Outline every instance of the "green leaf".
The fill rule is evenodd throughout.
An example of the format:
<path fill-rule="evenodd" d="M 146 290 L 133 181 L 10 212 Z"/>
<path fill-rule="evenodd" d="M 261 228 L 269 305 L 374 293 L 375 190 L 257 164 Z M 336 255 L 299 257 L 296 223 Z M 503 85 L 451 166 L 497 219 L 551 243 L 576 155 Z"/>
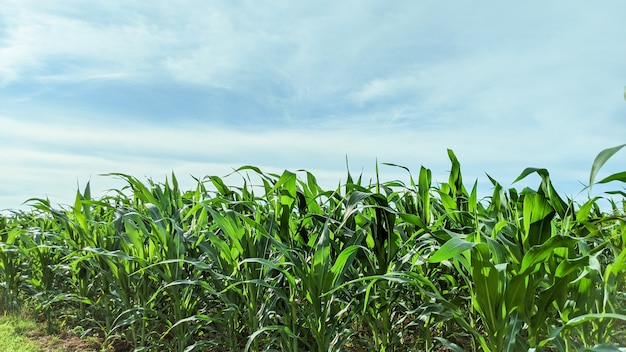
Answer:
<path fill-rule="evenodd" d="M 585 322 L 601 319 L 617 319 L 621 320 L 626 321 L 626 315 L 622 314 L 610 313 L 591 313 L 589 314 L 581 315 L 569 320 L 565 325 L 567 327 L 571 327 L 576 326 Z"/>
<path fill-rule="evenodd" d="M 478 198 L 477 194 L 478 180 L 476 180 L 472 188 L 468 201 L 468 206 L 470 211 L 475 213 L 478 209 Z"/>
<path fill-rule="evenodd" d="M 418 187 L 418 192 L 421 205 L 421 214 L 419 214 L 425 223 L 430 223 L 430 207 L 431 203 L 430 194 L 430 189 L 432 181 L 432 174 L 431 170 L 427 169 L 422 166 L 420 170 L 419 176 Z"/>
<path fill-rule="evenodd" d="M 505 337 L 504 346 L 504 351 L 514 351 L 518 350 L 516 347 L 519 342 L 517 340 L 518 334 L 522 328 L 523 320 L 519 318 L 519 315 L 517 311 L 514 311 L 510 316 L 507 332 Z"/>
<path fill-rule="evenodd" d="M 281 195 L 280 200 L 281 204 L 291 207 L 296 199 L 297 189 L 297 175 L 289 171 L 285 170 L 279 179 L 273 187 L 272 191 L 280 190 Z"/>
<path fill-rule="evenodd" d="M 271 325 L 273 326 L 266 326 L 259 329 L 249 336 L 244 350 L 245 352 L 249 351 L 251 346 L 253 342 L 259 335 L 270 332 L 274 331 L 278 331 L 293 339 L 299 339 L 287 326 Z"/>
<path fill-rule="evenodd" d="M 588 348 L 580 349 L 577 351 L 584 352 L 620 352 L 625 350 L 617 346 L 606 344 L 600 344 L 602 345 L 597 345 L 591 348 Z"/>
<path fill-rule="evenodd" d="M 464 350 L 458 345 L 444 338 L 439 337 L 435 337 L 435 340 L 439 341 L 443 346 L 447 347 L 450 351 L 455 352 L 464 352 Z"/>
<path fill-rule="evenodd" d="M 532 247 L 524 256 L 520 270 L 520 275 L 526 275 L 537 264 L 544 261 L 554 253 L 554 249 L 562 247 L 568 247 L 576 243 L 576 239 L 571 237 L 559 236 L 555 236 L 540 245 Z"/>
<path fill-rule="evenodd" d="M 622 172 L 616 173 L 605 178 L 600 181 L 598 181 L 599 184 L 606 183 L 613 181 L 615 181 L 626 182 L 626 171 Z"/>
<path fill-rule="evenodd" d="M 515 309 L 524 314 L 526 309 L 525 305 L 527 294 L 528 288 L 527 275 L 517 275 L 513 276 L 507 284 L 505 292 L 505 300 L 506 306 L 508 313 L 512 313 Z"/>
<path fill-rule="evenodd" d="M 322 233 L 315 247 L 315 250 L 312 257 L 310 276 L 311 284 L 322 289 L 322 290 L 330 284 L 327 280 L 330 266 L 330 259 L 331 251 L 329 239 L 330 236 L 328 226 L 328 222 L 324 226 Z"/>
<path fill-rule="evenodd" d="M 529 175 L 530 174 L 535 172 L 538 174 L 542 177 L 548 177 L 549 175 L 547 169 L 543 168 L 534 168 L 530 167 L 532 168 L 527 168 L 517 177 L 513 183 L 515 183 L 523 179 Z"/>
<path fill-rule="evenodd" d="M 361 247 L 357 245 L 351 245 L 342 251 L 331 268 L 330 270 L 333 277 L 332 280 L 332 288 L 334 288 L 337 284 L 341 284 L 341 278 L 344 273 L 350 266 L 354 258 L 356 251 Z"/>
<path fill-rule="evenodd" d="M 523 213 L 524 231 L 528 234 L 531 224 L 542 220 L 550 215 L 554 210 L 547 201 L 544 196 L 538 193 L 529 193 L 524 198 L 523 209 Z"/>
<path fill-rule="evenodd" d="M 442 261 L 447 260 L 460 254 L 472 248 L 477 245 L 477 243 L 465 241 L 465 240 L 455 237 L 450 238 L 443 246 L 436 251 L 431 256 L 428 260 L 428 262 L 433 263 L 438 263 Z"/>
<path fill-rule="evenodd" d="M 419 216 L 412 214 L 402 213 L 398 214 L 401 219 L 407 223 L 418 226 L 419 227 L 425 230 L 427 229 L 427 227 Z"/>
<path fill-rule="evenodd" d="M 606 149 L 600 152 L 596 157 L 592 165 L 589 182 L 589 187 L 591 188 L 598 173 L 601 168 L 606 162 L 606 161 L 626 145 L 626 143 L 618 146 Z"/>
<path fill-rule="evenodd" d="M 505 327 L 506 312 L 502 312 L 502 307 L 505 282 L 499 274 L 497 269 L 489 259 L 491 255 L 488 247 L 484 244 L 477 245 L 472 251 L 472 278 L 474 285 L 473 303 L 475 307 L 481 314 L 491 339 L 496 335 L 503 333 L 502 328 Z M 502 350 L 500 346 L 494 346 L 494 350 Z M 494 343 L 497 341 L 490 341 Z"/>

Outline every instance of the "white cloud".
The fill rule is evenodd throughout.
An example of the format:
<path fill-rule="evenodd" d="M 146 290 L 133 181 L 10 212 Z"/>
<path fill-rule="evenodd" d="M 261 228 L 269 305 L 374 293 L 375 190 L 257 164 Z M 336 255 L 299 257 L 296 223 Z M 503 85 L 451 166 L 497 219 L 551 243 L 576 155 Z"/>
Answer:
<path fill-rule="evenodd" d="M 90 13 L 83 11 L 69 15 L 56 8 L 47 8 L 16 2 L 7 7 L 12 16 L 7 18 L 4 43 L 0 49 L 0 80 L 6 84 L 24 78 L 49 78 L 55 75 L 60 77 L 73 76 L 82 71 L 86 72 L 86 76 L 115 74 L 138 75 L 147 68 L 153 67 L 154 58 L 161 48 L 174 40 L 168 32 L 141 22 L 127 23 L 110 23 L 93 21 L 94 14 L 107 9 L 94 3 Z M 62 3 L 59 8 L 64 9 Z"/>
<path fill-rule="evenodd" d="M 572 193 L 578 189 L 576 182 L 585 180 L 591 160 L 597 151 L 584 150 L 584 145 L 561 143 L 549 149 L 542 143 L 535 143 L 532 135 L 516 135 L 514 139 L 505 134 L 483 134 L 479 127 L 466 130 L 441 131 L 435 134 L 428 132 L 377 129 L 305 130 L 284 129 L 265 134 L 235 131 L 208 125 L 152 126 L 129 123 L 125 125 L 80 127 L 80 120 L 59 123 L 59 119 L 35 124 L 12 120 L 5 117 L 0 122 L 5 128 L 0 136 L 0 141 L 21 141 L 13 146 L 0 144 L 0 162 L 4 166 L 0 183 L 21 191 L 20 203 L 29 197 L 41 197 L 48 195 L 54 202 L 69 203 L 78 184 L 82 187 L 91 179 L 95 194 L 102 194 L 107 188 L 119 187 L 121 183 L 97 176 L 102 173 L 123 172 L 139 177 L 151 177 L 160 182 L 173 170 L 185 188 L 193 187 L 193 180 L 190 175 L 201 177 L 208 175 L 224 176 L 237 167 L 247 164 L 261 167 L 265 171 L 279 173 L 284 169 L 294 170 L 303 168 L 314 173 L 325 187 L 332 188 L 345 177 L 345 157 L 348 157 L 353 175 L 363 170 L 367 179 L 372 177 L 376 159 L 380 163 L 389 162 L 405 165 L 417 173 L 420 165 L 431 168 L 440 181 L 445 180 L 449 164 L 445 148 L 452 148 L 462 163 L 465 178 L 468 183 L 479 177 L 485 183 L 484 171 L 507 185 L 527 166 L 546 167 L 552 171 L 554 179 L 561 184 L 575 185 L 566 192 Z M 383 180 L 398 179 L 408 181 L 403 170 L 381 166 Z M 0 208 L 14 208 L 19 206 L 11 192 L 0 190 Z M 583 167 L 574 167 L 568 160 L 587 161 Z M 567 136 L 576 140 L 585 136 L 580 133 Z M 486 183 L 480 191 L 489 192 Z"/>
<path fill-rule="evenodd" d="M 351 97 L 359 104 L 363 104 L 379 98 L 383 98 L 392 96 L 397 93 L 402 93 L 408 90 L 415 90 L 416 86 L 418 86 L 418 82 L 415 77 L 407 76 L 402 77 L 397 77 L 385 79 L 375 79 L 370 81 L 357 91 L 351 94 Z"/>
<path fill-rule="evenodd" d="M 415 170 L 422 164 L 443 173 L 447 168 L 446 148 L 453 148 L 470 174 L 482 178 L 482 171 L 511 180 L 525 166 L 555 167 L 554 173 L 567 182 L 580 179 L 598 150 L 624 142 L 623 78 L 626 74 L 624 59 L 622 3 L 515 4 L 411 4 L 350 1 L 305 4 L 279 0 L 271 3 L 157 2 L 60 1 L 50 2 L 0 0 L 0 87 L 0 161 L 5 171 L 2 180 L 22 190 L 25 172 L 41 190 L 73 188 L 76 178 L 117 170 L 159 177 L 173 168 L 183 173 L 208 169 L 223 171 L 245 163 L 277 168 L 308 168 L 329 175 L 342 175 L 345 154 L 357 169 L 372 167 L 375 159 L 406 165 Z M 172 100 L 185 117 L 202 110 L 196 121 L 179 122 L 176 114 L 132 121 L 139 111 L 120 107 L 115 117 L 98 110 L 111 101 L 90 96 L 93 101 L 75 101 L 70 98 L 57 102 L 47 92 L 64 89 L 70 97 L 88 81 L 94 87 L 110 81 L 125 87 L 140 86 L 136 94 L 151 88 L 166 91 L 158 96 L 167 100 L 167 86 L 181 85 L 200 104 L 211 87 L 229 91 L 229 101 L 210 100 L 211 109 L 202 109 Z M 239 125 L 252 125 L 244 131 L 221 115 L 234 116 L 222 110 L 236 105 L 260 110 L 254 122 L 238 121 Z"/>

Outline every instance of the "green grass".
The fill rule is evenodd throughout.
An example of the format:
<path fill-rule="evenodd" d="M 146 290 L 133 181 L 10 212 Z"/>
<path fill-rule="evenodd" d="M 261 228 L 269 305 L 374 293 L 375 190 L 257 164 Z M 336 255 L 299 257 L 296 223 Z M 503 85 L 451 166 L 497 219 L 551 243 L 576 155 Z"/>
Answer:
<path fill-rule="evenodd" d="M 422 166 L 417 175 L 408 174 L 407 180 L 381 181 L 377 170 L 376 181 L 368 183 L 348 173 L 345 183 L 331 190 L 320 187 L 314 175 L 305 171 L 271 174 L 249 165 L 235 171 L 244 185 L 228 186 L 221 177 L 211 176 L 199 180 L 194 190 L 181 190 L 174 174 L 163 183 L 144 182 L 127 174 L 111 174 L 125 180 L 128 186 L 98 198 L 92 197 L 89 185 L 77 193 L 72 207 L 57 209 L 46 199 L 31 199 L 32 210 L 0 218 L 0 304 L 5 310 L 17 312 L 28 304 L 52 327 L 70 327 L 78 336 L 97 336 L 107 348 L 121 350 L 216 351 L 434 351 L 441 350 L 526 351 L 530 349 L 558 351 L 616 351 L 625 344 L 626 298 L 626 200 L 621 189 L 577 203 L 558 194 L 546 169 L 526 168 L 517 179 L 538 178 L 537 188 L 505 189 L 491 177 L 492 195 L 479 199 L 478 181 L 468 186 L 463 181 L 460 164 L 452 151 L 447 151 L 452 166 L 447 180 L 435 184 L 430 170 Z M 625 173 L 612 174 L 595 181 L 604 163 L 624 146 L 602 150 L 591 169 L 590 184 L 626 182 Z"/>
<path fill-rule="evenodd" d="M 25 335 L 30 331 L 37 330 L 37 326 L 34 322 L 25 320 L 17 316 L 4 316 L 0 318 L 0 350 L 8 352 L 36 352 L 40 351 L 39 346 L 36 344 Z"/>
<path fill-rule="evenodd" d="M 88 337 L 82 338 L 79 337 L 79 328 L 75 327 L 73 331 L 66 328 L 60 330 L 56 329 L 54 333 L 43 323 L 37 322 L 31 318 L 24 312 L 19 313 L 7 314 L 0 317 L 0 350 L 8 352 L 39 352 L 43 351 L 48 352 L 91 352 L 103 351 L 108 350 L 100 345 L 97 339 Z"/>

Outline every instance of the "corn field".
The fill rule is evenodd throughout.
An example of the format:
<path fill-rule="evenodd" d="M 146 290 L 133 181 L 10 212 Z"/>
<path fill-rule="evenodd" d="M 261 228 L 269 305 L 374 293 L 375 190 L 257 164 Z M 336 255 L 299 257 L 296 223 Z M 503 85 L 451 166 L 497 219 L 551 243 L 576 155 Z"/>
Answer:
<path fill-rule="evenodd" d="M 109 346 L 123 342 L 133 351 L 625 351 L 626 341 L 626 194 L 623 188 L 579 203 L 558 195 L 546 169 L 527 168 L 517 180 L 539 176 L 537 189 L 506 189 L 491 177 L 492 195 L 479 199 L 477 182 L 467 188 L 463 181 L 459 161 L 449 149 L 451 167 L 447 182 L 433 183 L 431 170 L 421 166 L 416 178 L 407 170 L 407 182 L 378 180 L 367 182 L 348 173 L 345 183 L 332 190 L 321 189 L 314 175 L 305 171 L 271 174 L 249 165 L 238 169 L 243 186 L 227 186 L 222 178 L 214 176 L 198 179 L 194 190 L 182 191 L 173 173 L 163 184 L 123 174 L 109 174 L 124 180 L 126 186 L 95 199 L 88 185 L 77 193 L 72 207 L 56 209 L 47 199 L 29 199 L 30 210 L 0 217 L 0 307 L 6 312 L 30 307 L 47 321 L 79 325 L 89 334 L 98 334 Z M 624 145 L 601 151 L 592 166 L 589 185 L 626 182 L 626 171 L 595 181 L 601 166 Z"/>

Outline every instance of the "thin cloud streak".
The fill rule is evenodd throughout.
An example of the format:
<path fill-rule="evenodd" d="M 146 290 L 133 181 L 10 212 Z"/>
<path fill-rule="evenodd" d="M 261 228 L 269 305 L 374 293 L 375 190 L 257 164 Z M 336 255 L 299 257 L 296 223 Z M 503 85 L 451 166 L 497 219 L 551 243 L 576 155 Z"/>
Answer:
<path fill-rule="evenodd" d="M 486 144 L 498 144 L 500 148 L 485 147 L 484 141 L 470 139 L 481 131 L 451 131 L 434 134 L 392 130 L 385 134 L 380 131 L 345 129 L 341 131 L 307 130 L 284 130 L 265 135 L 228 130 L 207 126 L 147 126 L 129 123 L 122 126 L 94 126 L 80 127 L 77 121 L 31 124 L 2 118 L 0 123 L 11 128 L 0 136 L 3 140 L 8 137 L 21 141 L 14 147 L 0 147 L 2 165 L 13 165 L 0 178 L 0 182 L 6 185 L 30 182 L 33 194 L 44 194 L 64 189 L 53 195 L 61 200 L 70 197 L 77 184 L 101 174 L 112 172 L 123 172 L 160 180 L 173 171 L 178 175 L 192 175 L 199 178 L 208 175 L 223 176 L 240 166 L 250 164 L 279 173 L 284 169 L 306 169 L 319 175 L 333 175 L 335 179 L 321 177 L 326 186 L 332 187 L 345 176 L 345 156 L 348 160 L 352 172 L 363 170 L 370 178 L 376 162 L 389 162 L 407 166 L 416 173 L 421 165 L 433 169 L 442 182 L 449 167 L 445 148 L 452 147 L 461 159 L 467 181 L 477 178 L 485 179 L 483 172 L 487 172 L 505 184 L 513 180 L 525 166 L 559 167 L 568 150 L 556 148 L 547 153 L 540 144 L 525 152 L 535 155 L 520 166 L 519 159 L 509 157 L 520 146 L 510 142 L 505 135 L 492 137 Z M 557 180 L 574 183 L 585 179 L 586 166 L 583 171 L 574 169 L 565 174 L 555 174 Z M 383 169 L 386 178 L 407 179 L 403 170 Z M 570 150 L 584 156 L 583 150 Z M 19 205 L 14 203 L 5 207 L 15 207 Z M 45 183 L 35 181 L 44 178 Z"/>

